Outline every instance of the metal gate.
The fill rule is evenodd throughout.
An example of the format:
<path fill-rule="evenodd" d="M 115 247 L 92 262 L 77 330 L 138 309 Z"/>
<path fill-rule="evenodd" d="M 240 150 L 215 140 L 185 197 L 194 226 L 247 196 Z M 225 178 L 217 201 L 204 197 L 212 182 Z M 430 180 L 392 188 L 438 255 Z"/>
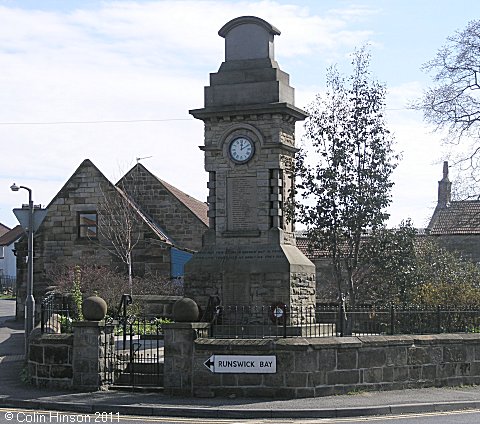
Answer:
<path fill-rule="evenodd" d="M 163 333 L 160 321 L 156 319 L 140 318 L 132 316 L 119 321 L 113 321 L 106 326 L 104 346 L 105 352 L 105 360 L 103 376 L 104 384 L 121 387 L 138 388 L 163 388 Z"/>

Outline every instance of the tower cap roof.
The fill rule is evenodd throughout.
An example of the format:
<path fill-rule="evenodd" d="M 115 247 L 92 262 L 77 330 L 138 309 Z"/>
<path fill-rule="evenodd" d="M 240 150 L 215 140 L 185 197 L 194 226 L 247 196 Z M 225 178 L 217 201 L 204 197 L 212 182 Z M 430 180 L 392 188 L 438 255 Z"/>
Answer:
<path fill-rule="evenodd" d="M 221 37 L 225 38 L 228 33 L 234 28 L 240 25 L 247 24 L 255 24 L 260 26 L 273 35 L 279 35 L 282 33 L 278 29 L 266 21 L 260 18 L 253 16 L 242 16 L 233 19 L 226 23 L 218 32 Z"/>

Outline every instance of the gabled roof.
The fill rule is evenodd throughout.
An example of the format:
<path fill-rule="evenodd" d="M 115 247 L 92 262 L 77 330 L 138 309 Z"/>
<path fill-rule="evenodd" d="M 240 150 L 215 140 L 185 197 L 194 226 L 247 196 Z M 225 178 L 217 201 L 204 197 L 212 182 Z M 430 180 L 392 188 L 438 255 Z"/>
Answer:
<path fill-rule="evenodd" d="M 1 223 L 0 224 L 0 236 L 1 236 L 5 234 L 9 231 L 10 231 L 10 228 Z"/>
<path fill-rule="evenodd" d="M 105 175 L 95 166 L 91 160 L 85 158 L 79 166 L 48 205 L 47 208 L 57 199 L 68 186 L 78 172 L 79 173 L 84 167 L 91 167 L 95 169 L 104 179 L 106 183 L 110 185 L 112 189 L 118 191 L 118 193 L 126 198 L 131 206 L 139 216 L 142 221 L 163 241 L 167 242 L 168 244 L 172 244 L 171 240 L 161 228 L 152 220 L 147 217 L 136 204 L 117 187 L 111 183 Z"/>
<path fill-rule="evenodd" d="M 445 207 L 437 207 L 428 226 L 429 234 L 434 235 L 467 235 L 480 234 L 480 201 L 476 200 L 468 201 L 452 201 Z"/>
<path fill-rule="evenodd" d="M 132 208 L 140 218 L 161 240 L 170 245 L 174 245 L 173 241 L 157 223 L 143 212 L 139 206 L 126 194 L 120 188 L 116 187 L 116 188 L 120 195 L 124 197 Z"/>
<path fill-rule="evenodd" d="M 208 212 L 208 207 L 207 203 L 200 201 L 185 193 L 161 179 L 157 178 L 165 187 L 169 191 L 194 214 L 207 226 L 209 225 Z"/>
<path fill-rule="evenodd" d="M 7 246 L 11 244 L 20 238 L 24 233 L 24 229 L 19 225 L 17 225 L 17 226 L 10 230 L 6 233 L 1 236 L 0 237 L 0 246 Z"/>
<path fill-rule="evenodd" d="M 145 172 L 152 176 L 155 179 L 169 191 L 174 197 L 186 207 L 204 224 L 208 227 L 209 223 L 208 215 L 208 207 L 207 203 L 200 201 L 189 195 L 180 190 L 172 185 L 159 178 L 152 173 L 142 164 L 138 163 L 126 174 L 123 178 L 130 173 L 137 167 L 141 168 Z"/>
<path fill-rule="evenodd" d="M 82 162 L 58 192 L 53 198 L 47 206 L 46 208 L 48 209 L 64 191 L 69 185 L 73 180 L 78 173 L 83 169 L 81 168 L 92 167 L 106 180 L 104 181 L 112 185 L 112 189 L 114 187 L 113 185 L 104 175 L 93 163 L 90 159 L 86 159 L 82 161 Z"/>

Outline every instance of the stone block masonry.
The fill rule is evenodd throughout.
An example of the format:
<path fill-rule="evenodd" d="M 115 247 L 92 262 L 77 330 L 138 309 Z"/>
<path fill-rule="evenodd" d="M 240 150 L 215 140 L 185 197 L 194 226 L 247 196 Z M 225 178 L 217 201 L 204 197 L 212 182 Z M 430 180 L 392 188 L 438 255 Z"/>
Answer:
<path fill-rule="evenodd" d="M 112 327 L 107 325 L 102 321 L 74 322 L 74 334 L 43 334 L 35 338 L 31 338 L 29 351 L 28 366 L 28 377 L 32 384 L 38 387 L 87 390 L 95 391 L 101 388 L 103 383 L 102 377 L 104 372 L 106 350 L 112 347 L 104 342 L 108 339 L 105 335 L 105 330 L 110 334 Z"/>
<path fill-rule="evenodd" d="M 166 382 L 170 378 L 176 385 L 164 388 L 171 394 L 209 396 L 278 397 L 298 398 L 341 394 L 362 390 L 392 390 L 438 386 L 451 386 L 467 384 L 480 384 L 480 334 L 454 334 L 403 336 L 379 336 L 332 338 L 299 338 L 246 340 L 195 338 L 194 330 L 190 330 L 191 337 L 176 338 L 176 352 L 182 351 L 182 363 L 172 364 L 172 368 L 166 371 Z M 213 373 L 203 364 L 213 355 L 237 355 L 276 356 L 278 371 L 274 374 L 231 374 Z M 180 347 L 179 343 L 189 343 L 189 339 L 194 348 Z M 165 353 L 169 350 L 166 339 Z M 183 328 L 183 336 L 187 336 Z"/>
<path fill-rule="evenodd" d="M 237 18 L 229 22 L 218 32 L 225 40 L 225 59 L 218 71 L 210 75 L 210 85 L 205 88 L 204 108 L 189 111 L 194 117 L 203 121 L 205 126 L 205 144 L 201 148 L 205 154 L 205 166 L 209 179 L 209 227 L 200 250 L 185 266 L 185 295 L 192 298 L 203 308 L 207 306 L 210 296 L 218 296 L 223 306 L 254 305 L 263 306 L 281 302 L 293 306 L 315 306 L 315 267 L 298 249 L 295 244 L 293 220 L 286 218 L 285 200 L 291 196 L 290 189 L 294 179 L 289 170 L 295 156 L 295 122 L 305 119 L 306 113 L 294 106 L 294 89 L 289 84 L 289 75 L 279 69 L 273 53 L 274 36 L 281 33 L 261 18 L 248 16 Z M 232 146 L 241 140 L 248 140 L 251 155 L 239 162 L 232 154 Z"/>
<path fill-rule="evenodd" d="M 30 345 L 28 363 L 28 372 L 30 381 L 37 387 L 73 388 L 73 383 L 72 379 L 73 373 L 72 359 L 73 353 L 73 334 L 45 334 L 31 340 Z"/>

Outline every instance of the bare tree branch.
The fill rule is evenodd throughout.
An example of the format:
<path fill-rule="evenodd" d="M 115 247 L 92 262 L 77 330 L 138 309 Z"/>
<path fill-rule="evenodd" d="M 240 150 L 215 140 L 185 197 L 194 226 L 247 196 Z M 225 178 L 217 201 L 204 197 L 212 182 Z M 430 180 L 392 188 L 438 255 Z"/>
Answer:
<path fill-rule="evenodd" d="M 471 169 L 473 175 L 480 173 L 478 158 L 480 151 L 478 147 L 480 138 L 480 19 L 469 22 L 465 29 L 457 32 L 452 36 L 447 38 L 447 44 L 439 49 L 435 57 L 423 65 L 423 70 L 433 73 L 433 80 L 435 84 L 426 91 L 411 107 L 423 111 L 425 120 L 429 123 L 434 125 L 436 131 L 446 129 L 447 137 L 443 140 L 445 144 L 466 145 L 465 155 L 457 160 L 457 164 L 467 165 L 467 169 Z"/>

